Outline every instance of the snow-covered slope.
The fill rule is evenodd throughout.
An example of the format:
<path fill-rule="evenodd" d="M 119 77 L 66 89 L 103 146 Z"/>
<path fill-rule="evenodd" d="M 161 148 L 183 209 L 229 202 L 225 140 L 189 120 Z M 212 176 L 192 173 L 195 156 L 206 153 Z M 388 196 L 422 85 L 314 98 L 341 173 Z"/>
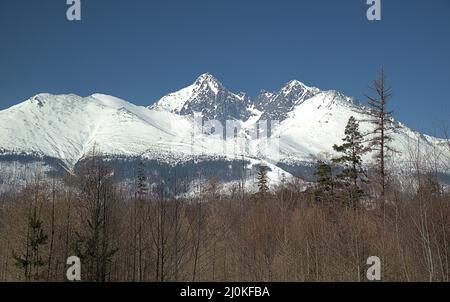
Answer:
<path fill-rule="evenodd" d="M 184 133 L 188 133 L 191 124 L 187 118 L 167 112 L 151 111 L 143 107 L 136 106 L 123 100 L 110 96 L 97 94 L 84 98 L 74 95 L 62 95 L 40 94 L 22 103 L 0 112 L 0 150 L 4 153 L 19 153 L 36 154 L 61 159 L 70 169 L 96 145 L 99 152 L 115 155 L 136 155 L 146 152 L 148 148 L 163 142 L 162 146 L 168 145 L 172 142 L 179 145 Z"/>

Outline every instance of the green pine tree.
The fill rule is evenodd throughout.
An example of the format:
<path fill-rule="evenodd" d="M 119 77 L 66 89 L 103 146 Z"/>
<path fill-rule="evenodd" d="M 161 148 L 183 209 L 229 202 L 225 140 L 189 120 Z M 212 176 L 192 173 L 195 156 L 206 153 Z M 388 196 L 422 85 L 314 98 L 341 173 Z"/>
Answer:
<path fill-rule="evenodd" d="M 365 182 L 366 176 L 362 166 L 362 157 L 368 150 L 363 144 L 363 137 L 359 130 L 359 124 L 353 116 L 348 120 L 345 130 L 345 135 L 342 145 L 334 145 L 333 149 L 341 155 L 332 161 L 343 166 L 343 169 L 341 173 L 337 175 L 337 183 L 344 192 L 344 203 L 352 207 L 356 207 L 358 204 L 363 193 L 360 185 Z"/>
<path fill-rule="evenodd" d="M 314 175 L 316 178 L 316 186 L 314 192 L 314 200 L 321 203 L 333 201 L 334 197 L 334 182 L 332 173 L 332 169 L 330 165 L 319 159 L 316 164 Z"/>
<path fill-rule="evenodd" d="M 146 181 L 145 169 L 145 165 L 143 161 L 141 160 L 140 160 L 138 168 L 138 175 L 137 194 L 138 200 L 140 200 L 140 201 L 144 200 L 148 192 L 148 189 Z"/>
<path fill-rule="evenodd" d="M 46 244 L 48 237 L 45 233 L 43 227 L 43 221 L 38 217 L 37 212 L 36 206 L 34 206 L 32 211 L 28 216 L 28 226 L 25 251 L 27 251 L 21 255 L 19 255 L 13 250 L 13 257 L 15 261 L 16 266 L 24 271 L 24 276 L 26 281 L 39 281 L 41 276 L 40 275 L 40 271 L 39 269 L 45 265 L 45 262 L 40 254 L 40 247 Z"/>
<path fill-rule="evenodd" d="M 259 167 L 258 175 L 257 176 L 258 192 L 260 196 L 264 197 L 267 193 L 269 190 L 268 186 L 267 171 L 267 167 L 261 164 Z"/>

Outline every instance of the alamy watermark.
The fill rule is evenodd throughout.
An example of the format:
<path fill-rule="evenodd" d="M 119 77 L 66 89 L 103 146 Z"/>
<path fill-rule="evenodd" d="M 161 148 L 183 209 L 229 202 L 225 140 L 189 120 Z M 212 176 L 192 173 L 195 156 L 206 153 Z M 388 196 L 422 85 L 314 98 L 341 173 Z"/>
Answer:
<path fill-rule="evenodd" d="M 77 256 L 72 256 L 67 259 L 66 264 L 69 266 L 66 272 L 66 277 L 68 281 L 81 281 L 81 259 Z M 368 281 L 381 281 L 381 261 L 379 257 L 375 256 L 370 256 L 367 260 L 366 264 L 369 265 L 366 275 Z"/>
<path fill-rule="evenodd" d="M 70 266 L 69 267 L 66 272 L 66 277 L 68 281 L 81 281 L 81 261 L 79 257 L 75 256 L 72 256 L 67 259 L 66 264 Z"/>
<path fill-rule="evenodd" d="M 67 0 L 66 3 L 69 6 L 66 13 L 67 20 L 72 21 L 81 21 L 81 0 Z"/>
<path fill-rule="evenodd" d="M 68 21 L 81 21 L 81 0 L 66 0 L 66 4 L 69 6 L 67 10 L 66 15 Z M 366 13 L 367 19 L 370 21 L 381 21 L 381 0 L 366 0 L 366 4 L 369 6 Z"/>
<path fill-rule="evenodd" d="M 381 281 L 381 261 L 379 257 L 375 256 L 370 256 L 367 260 L 366 264 L 370 266 L 367 271 L 366 276 L 369 281 Z"/>
<path fill-rule="evenodd" d="M 369 7 L 366 14 L 368 20 L 371 21 L 380 21 L 381 19 L 381 0 L 367 0 L 367 2 L 366 2 Z"/>
<path fill-rule="evenodd" d="M 237 158 L 243 156 L 256 157 L 267 162 L 275 164 L 279 162 L 281 158 L 280 145 L 280 136 L 276 135 L 273 130 L 279 125 L 279 121 L 273 120 L 269 121 L 261 120 L 255 124 L 247 127 L 242 121 L 236 120 L 226 120 L 224 125 L 220 120 L 204 120 L 203 117 L 194 115 L 194 124 L 191 135 L 191 142 L 192 148 L 199 148 L 190 151 L 194 153 L 201 152 L 205 149 L 218 154 L 224 154 L 228 156 Z"/>

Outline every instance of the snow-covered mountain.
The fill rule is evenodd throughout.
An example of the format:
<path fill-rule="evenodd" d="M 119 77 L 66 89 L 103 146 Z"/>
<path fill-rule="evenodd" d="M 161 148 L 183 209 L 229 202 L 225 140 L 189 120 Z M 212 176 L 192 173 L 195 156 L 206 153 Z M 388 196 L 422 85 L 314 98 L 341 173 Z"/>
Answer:
<path fill-rule="evenodd" d="M 309 161 L 321 154 L 333 154 L 332 145 L 340 142 L 343 135 L 345 126 L 351 115 L 362 121 L 367 119 L 365 107 L 356 103 L 354 98 L 348 97 L 334 90 L 323 91 L 315 87 L 310 87 L 297 80 L 292 80 L 279 90 L 274 92 L 263 91 L 253 100 L 247 98 L 245 102 L 240 102 L 237 94 L 229 91 L 215 78 L 209 74 L 204 74 L 197 79 L 194 84 L 177 92 L 165 96 L 149 108 L 171 112 L 184 116 L 197 113 L 209 119 L 216 117 L 230 117 L 229 111 L 220 111 L 225 107 L 220 105 L 223 100 L 217 98 L 210 102 L 202 102 L 196 91 L 221 91 L 225 94 L 233 96 L 235 101 L 228 103 L 227 110 L 238 113 L 230 116 L 234 119 L 241 119 L 244 130 L 255 126 L 258 121 L 269 120 L 281 122 L 273 132 L 273 136 L 280 138 L 281 161 L 290 163 Z M 432 152 L 443 162 L 442 169 L 448 168 L 448 146 L 445 140 L 418 133 L 395 121 L 398 127 L 394 135 L 393 148 L 400 152 L 394 155 L 394 159 L 404 162 L 410 160 L 412 149 L 419 147 L 421 153 L 426 154 Z M 370 132 L 370 125 L 366 123 L 361 123 L 361 132 Z M 203 103 L 197 110 L 196 104 Z M 190 108 L 185 111 L 181 108 Z M 368 154 L 367 161 L 371 160 Z"/>
<path fill-rule="evenodd" d="M 264 91 L 259 94 L 255 100 L 255 107 L 262 112 L 261 119 L 266 120 L 275 120 L 282 121 L 286 119 L 288 115 L 296 106 L 301 105 L 305 100 L 309 99 L 318 94 L 320 90 L 314 87 L 309 87 L 297 80 L 292 80 L 277 92 L 273 93 L 268 93 Z"/>
<path fill-rule="evenodd" d="M 230 120 L 237 120 L 246 121 L 250 118 L 259 114 L 258 119 L 283 121 L 289 112 L 293 110 L 295 106 L 312 97 L 321 91 L 314 87 L 309 87 L 299 81 L 295 80 L 291 81 L 284 86 L 279 91 L 271 93 L 263 90 L 253 102 L 244 91 L 237 94 L 230 91 L 211 74 L 206 73 L 199 76 L 194 83 L 176 92 L 166 95 L 149 107 L 152 110 L 163 110 L 182 115 L 191 115 L 195 112 L 201 115 L 206 119 L 223 121 Z"/>
<path fill-rule="evenodd" d="M 167 145 L 181 143 L 177 138 L 183 137 L 183 130 L 187 135 L 191 124 L 186 118 L 167 112 L 158 112 L 134 105 L 125 101 L 111 96 L 96 94 L 85 98 L 74 95 L 62 95 L 40 94 L 24 102 L 0 112 L 0 148 L 3 154 L 35 154 L 60 159 L 70 169 L 96 145 L 104 152 L 109 155 L 137 155 L 145 152 L 152 146 L 159 145 L 158 152 L 164 152 Z M 183 151 L 182 145 L 176 150 Z"/>
<path fill-rule="evenodd" d="M 192 85 L 167 95 L 148 108 L 134 105 L 124 100 L 110 96 L 99 94 L 89 96 L 40 94 L 0 112 L 0 185 L 29 177 L 36 170 L 49 172 L 59 167 L 71 172 L 94 148 L 107 158 L 123 161 L 132 158 L 142 158 L 157 165 L 161 170 L 183 166 L 188 174 L 207 177 L 204 170 L 194 170 L 208 166 L 209 176 L 224 173 L 228 182 L 240 178 L 244 161 L 251 178 L 251 170 L 262 161 L 271 168 L 270 176 L 274 184 L 303 168 L 310 166 L 319 157 L 329 157 L 333 155 L 332 145 L 340 143 L 347 121 L 351 115 L 363 121 L 365 108 L 357 104 L 353 99 L 335 91 L 322 91 L 318 88 L 310 87 L 298 81 L 291 81 L 276 92 L 263 92 L 253 100 L 243 93 L 236 94 L 228 90 L 211 74 L 202 74 Z M 393 147 L 400 152 L 393 155 L 393 159 L 401 169 L 407 170 L 412 158 L 416 158 L 419 153 L 435 160 L 434 166 L 444 173 L 449 173 L 450 154 L 445 140 L 418 133 L 399 123 L 394 136 Z M 271 138 L 249 139 L 248 132 L 243 140 L 233 139 L 223 140 L 222 136 L 206 135 L 192 115 L 202 115 L 204 119 L 235 120 L 244 132 L 256 127 L 259 120 L 278 120 L 279 124 L 273 128 Z M 370 125 L 361 122 L 362 131 L 370 132 Z M 369 154 L 365 160 L 370 163 L 371 158 Z M 240 160 L 243 164 L 232 166 Z M 266 156 L 261 156 L 263 147 Z"/>
<path fill-rule="evenodd" d="M 193 84 L 176 92 L 167 95 L 148 108 L 152 110 L 167 110 L 171 112 L 183 115 L 191 115 L 195 112 L 201 113 L 205 119 L 222 121 L 231 120 L 246 120 L 252 115 L 248 108 L 251 104 L 249 97 L 244 93 L 235 94 L 229 91 L 226 87 L 208 72 L 199 76 Z"/>

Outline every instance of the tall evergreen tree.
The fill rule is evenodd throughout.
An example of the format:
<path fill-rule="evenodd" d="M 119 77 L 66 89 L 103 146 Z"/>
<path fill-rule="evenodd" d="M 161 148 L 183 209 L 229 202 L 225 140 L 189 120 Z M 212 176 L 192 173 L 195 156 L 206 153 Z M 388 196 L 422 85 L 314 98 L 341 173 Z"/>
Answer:
<path fill-rule="evenodd" d="M 366 176 L 362 166 L 362 157 L 368 150 L 363 144 L 363 137 L 359 130 L 359 124 L 353 116 L 349 118 L 349 119 L 345 129 L 345 135 L 342 145 L 334 145 L 333 148 L 336 152 L 341 153 L 339 157 L 333 159 L 333 162 L 343 165 L 343 171 L 337 176 L 338 182 L 343 188 L 346 193 L 344 197 L 345 201 L 352 207 L 356 207 L 363 192 L 360 186 L 361 183 L 365 181 Z"/>
<path fill-rule="evenodd" d="M 314 175 L 316 178 L 316 186 L 314 192 L 314 198 L 316 202 L 328 202 L 334 200 L 334 182 L 332 172 L 332 167 L 328 164 L 321 160 L 319 160 L 316 164 Z"/>
<path fill-rule="evenodd" d="M 269 189 L 268 186 L 267 171 L 267 167 L 262 164 L 259 167 L 257 178 L 258 191 L 259 195 L 264 196 L 266 195 Z"/>
<path fill-rule="evenodd" d="M 376 79 L 370 88 L 376 93 L 376 97 L 373 97 L 366 95 L 370 109 L 368 122 L 374 126 L 370 139 L 370 146 L 373 151 L 375 151 L 376 167 L 381 190 L 382 206 L 384 209 L 384 198 L 386 193 L 387 181 L 387 177 L 386 160 L 391 152 L 396 152 L 390 145 L 392 138 L 392 131 L 397 128 L 394 124 L 392 114 L 394 113 L 386 108 L 392 95 L 392 89 L 386 85 L 386 78 L 383 66 L 382 66 L 378 79 Z"/>
<path fill-rule="evenodd" d="M 139 200 L 144 200 L 148 192 L 148 187 L 146 181 L 145 169 L 145 165 L 143 161 L 141 160 L 140 160 L 138 168 L 138 177 L 137 192 L 137 196 Z"/>
<path fill-rule="evenodd" d="M 32 280 L 37 281 L 41 278 L 39 269 L 45 265 L 45 262 L 42 257 L 40 253 L 40 247 L 46 244 L 48 237 L 45 233 L 43 227 L 43 222 L 38 216 L 37 212 L 36 203 L 30 212 L 28 216 L 28 223 L 25 253 L 19 256 L 14 250 L 13 253 L 13 257 L 15 261 L 15 265 L 24 271 L 24 276 L 26 281 L 30 281 Z"/>

